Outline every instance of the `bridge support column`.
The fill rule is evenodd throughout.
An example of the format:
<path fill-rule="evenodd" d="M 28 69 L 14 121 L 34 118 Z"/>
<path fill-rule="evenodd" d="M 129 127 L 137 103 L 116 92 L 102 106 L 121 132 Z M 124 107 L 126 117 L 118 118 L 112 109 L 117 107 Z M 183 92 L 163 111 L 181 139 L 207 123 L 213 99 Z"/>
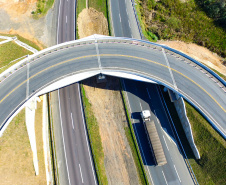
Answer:
<path fill-rule="evenodd" d="M 27 103 L 25 109 L 26 125 L 28 134 L 31 147 L 31 148 L 33 155 L 33 162 L 36 176 L 37 175 L 39 175 L 38 157 L 37 156 L 36 138 L 35 135 L 35 109 L 37 108 L 37 104 L 36 102 L 37 100 L 40 101 L 40 99 L 36 97 L 34 97 L 28 102 Z"/>

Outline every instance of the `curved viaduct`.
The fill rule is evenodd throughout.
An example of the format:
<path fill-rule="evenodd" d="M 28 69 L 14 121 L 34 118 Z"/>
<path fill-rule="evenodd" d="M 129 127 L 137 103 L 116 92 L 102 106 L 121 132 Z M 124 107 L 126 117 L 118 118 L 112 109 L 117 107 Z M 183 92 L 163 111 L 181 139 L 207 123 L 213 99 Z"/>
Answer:
<path fill-rule="evenodd" d="M 216 75 L 201 65 L 198 65 L 187 56 L 169 48 L 145 41 L 132 39 L 109 37 L 95 35 L 79 40 L 65 43 L 46 49 L 31 56 L 15 65 L 0 75 L 0 131 L 11 116 L 33 96 L 41 94 L 100 73 L 115 76 L 119 76 L 144 81 L 152 81 L 161 84 L 178 93 L 200 110 L 210 122 L 221 134 L 226 139 L 226 91 L 225 82 Z"/>

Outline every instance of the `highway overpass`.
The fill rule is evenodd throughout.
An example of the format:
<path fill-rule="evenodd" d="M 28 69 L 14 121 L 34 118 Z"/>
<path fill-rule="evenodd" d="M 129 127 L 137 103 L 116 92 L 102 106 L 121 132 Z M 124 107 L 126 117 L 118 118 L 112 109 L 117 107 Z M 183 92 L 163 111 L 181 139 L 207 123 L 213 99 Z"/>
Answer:
<path fill-rule="evenodd" d="M 208 71 L 185 56 L 179 55 L 177 51 L 173 52 L 170 48 L 145 41 L 133 39 L 101 36 L 95 35 L 90 37 L 57 45 L 39 52 L 20 62 L 1 74 L 0 79 L 0 129 L 4 126 L 9 118 L 27 101 L 33 96 L 42 94 L 48 91 L 54 90 L 69 84 L 89 77 L 99 73 L 144 81 L 155 82 L 163 85 L 176 92 L 183 97 L 201 111 L 205 116 L 221 134 L 226 139 L 226 91 L 225 82 L 214 74 Z"/>

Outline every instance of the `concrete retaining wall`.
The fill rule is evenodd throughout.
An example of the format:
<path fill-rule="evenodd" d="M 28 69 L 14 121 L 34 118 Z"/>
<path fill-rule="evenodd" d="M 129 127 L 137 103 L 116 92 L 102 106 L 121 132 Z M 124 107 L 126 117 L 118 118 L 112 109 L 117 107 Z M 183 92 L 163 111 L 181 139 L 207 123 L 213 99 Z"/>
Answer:
<path fill-rule="evenodd" d="M 178 100 L 174 101 L 174 104 L 176 108 L 177 112 L 181 122 L 187 138 L 193 152 L 196 158 L 196 159 L 200 159 L 200 155 L 198 150 L 195 144 L 190 123 L 188 118 L 187 115 L 185 106 L 184 101 L 182 97 L 181 96 Z"/>

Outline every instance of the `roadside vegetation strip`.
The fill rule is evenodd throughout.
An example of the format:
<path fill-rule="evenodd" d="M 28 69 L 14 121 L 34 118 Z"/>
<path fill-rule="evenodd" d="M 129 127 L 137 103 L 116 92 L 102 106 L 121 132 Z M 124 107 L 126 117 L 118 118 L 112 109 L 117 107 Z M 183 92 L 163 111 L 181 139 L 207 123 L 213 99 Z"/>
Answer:
<path fill-rule="evenodd" d="M 193 42 L 205 47 L 206 47 L 212 51 L 215 52 L 223 57 L 226 57 L 226 32 L 224 28 L 215 23 L 214 19 L 210 18 L 195 1 L 189 1 L 183 2 L 180 0 L 160 0 L 162 1 L 149 0 L 147 1 L 141 0 L 137 3 L 141 4 L 139 6 L 143 23 L 145 26 L 145 30 L 154 33 L 159 39 L 176 40 L 181 40 L 187 42 Z"/>
<path fill-rule="evenodd" d="M 0 33 L 1 36 L 14 37 L 16 36 L 18 40 L 21 40 L 19 41 L 23 42 L 39 51 L 45 48 L 47 47 L 45 46 L 38 41 L 37 42 L 35 41 L 36 42 L 27 39 L 17 34 L 10 34 Z"/>
<path fill-rule="evenodd" d="M 149 184 L 148 180 L 144 167 L 141 155 L 139 151 L 139 149 L 138 145 L 136 141 L 136 137 L 134 132 L 132 123 L 130 118 L 130 114 L 127 107 L 124 93 L 126 93 L 122 90 L 121 91 L 121 93 L 125 110 L 127 118 L 128 123 L 128 127 L 125 127 L 125 130 L 126 136 L 128 140 L 132 153 L 134 161 L 136 166 L 140 181 L 142 185 Z M 121 84 L 121 89 L 122 89 L 122 85 Z"/>
<path fill-rule="evenodd" d="M 193 169 L 200 184 L 225 184 L 225 179 L 226 171 L 225 173 L 226 165 L 226 142 L 209 124 L 191 105 L 186 102 L 186 107 L 187 115 L 191 124 L 192 129 L 195 142 L 197 146 L 200 153 L 201 159 L 199 160 L 189 159 Z"/>
<path fill-rule="evenodd" d="M 48 124 L 49 133 L 48 131 L 49 140 L 49 144 L 51 159 L 51 168 L 52 172 L 53 184 L 59 185 L 60 184 L 59 179 L 59 175 L 57 161 L 55 139 L 53 124 L 53 120 L 52 109 L 50 103 L 50 96 L 48 92 L 47 97 L 48 120 L 49 126 Z"/>
<path fill-rule="evenodd" d="M 103 184 L 106 185 L 109 183 L 108 182 L 105 169 L 104 160 L 104 154 L 101 139 L 99 131 L 99 127 L 96 119 L 92 110 L 92 106 L 89 102 L 88 98 L 86 96 L 85 91 L 83 85 L 81 85 L 81 89 L 82 99 L 86 123 L 86 127 L 88 132 L 89 140 L 91 148 L 92 155 L 94 162 L 96 172 L 99 184 Z"/>
<path fill-rule="evenodd" d="M 141 39 L 145 39 L 145 38 L 152 42 L 156 42 L 158 39 L 158 37 L 153 33 L 149 30 L 148 30 L 146 25 L 145 23 L 145 19 L 142 12 L 142 5 L 139 0 L 135 0 L 135 6 L 138 19 L 140 24 L 141 30 L 143 34 L 144 37 L 146 37 Z"/>
<path fill-rule="evenodd" d="M 185 134 L 177 112 L 175 108 L 173 103 L 171 103 L 168 93 L 164 92 L 163 91 L 163 95 L 171 116 L 175 125 L 178 134 L 184 149 L 187 156 L 187 160 L 188 160 L 194 172 L 196 177 L 199 184 L 223 184 L 225 177 L 225 168 L 226 160 L 224 156 L 226 156 L 226 142 L 209 124 L 192 106 L 185 102 L 186 107 L 187 115 L 191 125 L 192 130 L 195 143 L 200 153 L 201 158 L 200 160 L 196 160 Z"/>
<path fill-rule="evenodd" d="M 7 65 L 10 62 L 16 59 L 25 56 L 23 55 L 33 54 L 33 53 L 20 46 L 19 46 L 13 41 L 0 45 L 0 68 Z"/>
<path fill-rule="evenodd" d="M 25 110 L 23 109 L 16 115 L 9 125 L 0 139 L 0 174 L 1 184 L 7 185 L 16 184 L 46 184 L 46 178 L 44 158 L 43 152 L 42 133 L 42 122 L 41 124 L 42 113 L 41 104 L 39 103 L 37 107 L 36 114 L 36 120 L 35 129 L 37 150 L 38 154 L 39 166 L 39 175 L 35 177 L 35 173 L 33 163 L 33 158 L 30 144 L 27 132 L 25 121 Z"/>
<path fill-rule="evenodd" d="M 36 11 L 33 11 L 32 13 L 34 18 L 37 19 L 42 17 L 47 14 L 48 10 L 53 6 L 54 2 L 54 0 L 37 0 L 36 7 Z"/>

